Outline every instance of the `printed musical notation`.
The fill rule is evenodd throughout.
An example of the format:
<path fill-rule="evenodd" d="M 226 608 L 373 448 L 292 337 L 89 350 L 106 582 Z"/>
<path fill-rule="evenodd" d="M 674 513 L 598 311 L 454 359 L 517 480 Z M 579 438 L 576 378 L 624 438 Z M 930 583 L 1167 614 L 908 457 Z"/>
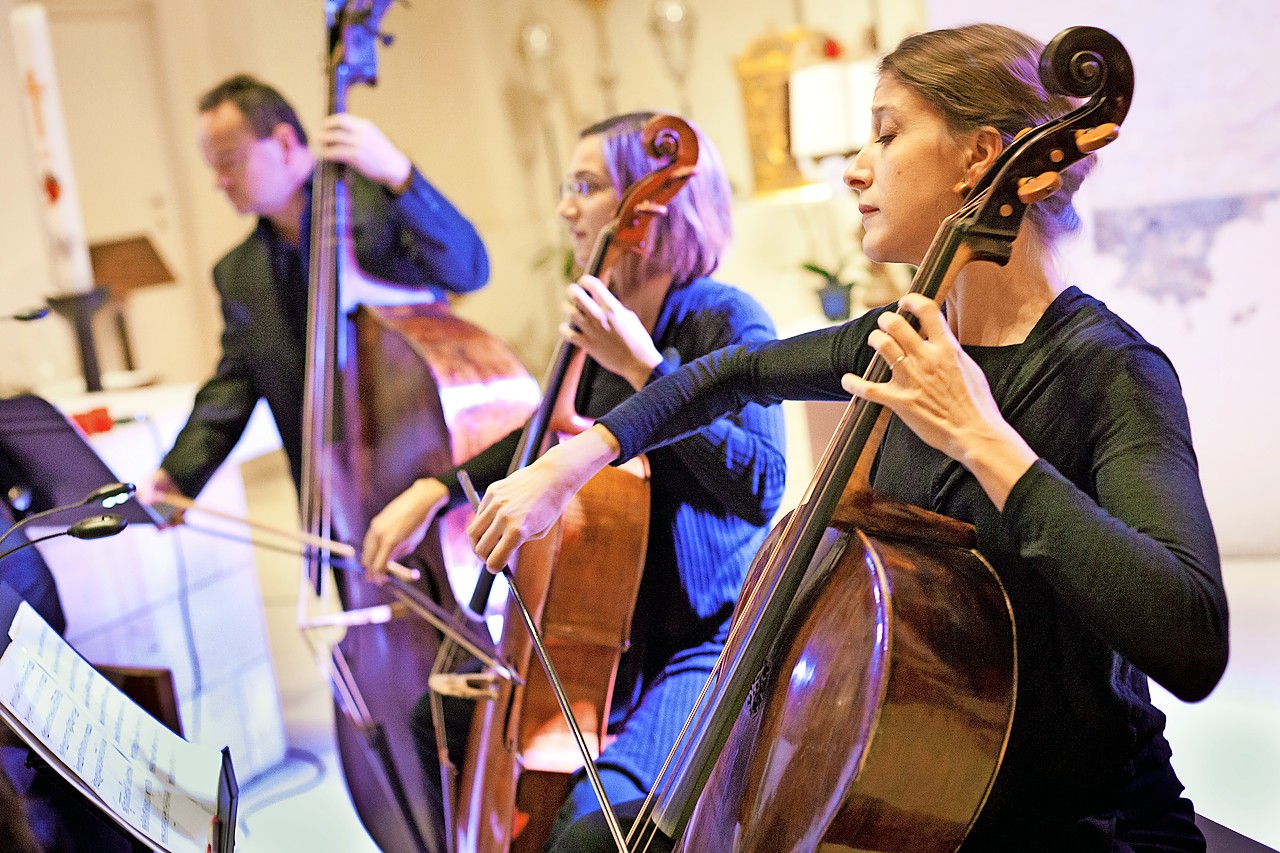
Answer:
<path fill-rule="evenodd" d="M 9 645 L 0 658 L 0 718 L 16 730 L 51 767 L 145 843 L 173 853 L 205 853 L 218 801 L 218 786 L 224 758 L 218 751 L 192 744 L 170 731 L 130 700 L 83 659 L 35 613 L 25 601 L 8 627 Z"/>

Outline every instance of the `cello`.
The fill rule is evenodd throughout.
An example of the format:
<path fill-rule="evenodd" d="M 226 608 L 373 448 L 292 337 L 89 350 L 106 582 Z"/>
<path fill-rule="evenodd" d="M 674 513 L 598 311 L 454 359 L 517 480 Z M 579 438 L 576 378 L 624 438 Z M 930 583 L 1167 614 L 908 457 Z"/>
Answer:
<path fill-rule="evenodd" d="M 997 574 L 978 552 L 971 526 L 886 499 L 872 491 L 869 474 L 890 414 L 884 407 L 857 398 L 849 404 L 799 506 L 771 534 L 748 576 L 725 650 L 669 762 L 669 769 L 634 823 L 626 848 L 633 851 L 810 851 L 828 849 L 954 851 L 964 842 L 994 783 L 1008 740 L 1017 694 L 1017 640 L 1011 605 Z M 1062 170 L 1115 139 L 1131 102 L 1134 75 L 1127 54 L 1116 38 L 1097 28 L 1079 27 L 1063 31 L 1044 49 L 1039 77 L 1049 91 L 1089 100 L 1077 109 L 1017 136 L 970 191 L 962 207 L 944 221 L 913 281 L 912 290 L 941 303 L 962 268 L 973 260 L 1007 264 L 1026 209 L 1059 189 Z M 877 353 L 863 377 L 870 382 L 887 381 L 891 366 Z"/>
<path fill-rule="evenodd" d="M 356 259 L 345 167 L 328 160 L 317 164 L 313 187 L 307 367 L 303 428 L 302 518 L 307 534 L 319 541 L 360 542 L 373 514 L 414 481 L 467 459 L 523 422 L 537 399 L 537 386 L 510 349 L 481 330 L 457 318 L 428 292 L 373 278 L 362 271 Z M 423 620 L 397 617 L 426 611 L 448 588 L 428 571 L 418 583 L 395 578 L 378 587 L 354 572 L 341 572 L 338 599 L 355 615 L 325 664 L 338 705 L 335 724 L 342 767 L 352 801 L 366 829 L 384 851 L 425 851 L 440 846 L 408 723 L 409 710 L 424 691 L 440 636 Z M 376 83 L 376 49 L 380 23 L 392 0 L 330 0 L 327 5 L 329 31 L 328 114 L 343 112 L 351 85 Z M 427 567 L 445 568 L 445 554 L 466 550 L 457 515 L 439 520 L 424 549 Z M 324 592 L 331 580 L 328 549 L 310 551 L 299 599 L 300 627 L 307 628 L 303 614 L 306 596 Z"/>
<path fill-rule="evenodd" d="M 649 500 L 647 470 L 631 468 L 602 470 L 581 492 L 548 536 L 522 548 L 513 574 L 517 591 L 544 637 L 577 725 L 588 733 L 590 751 L 598 756 L 609 716 L 611 695 L 621 652 L 625 650 L 646 554 Z M 555 813 L 569 791 L 570 774 L 582 764 L 558 725 L 562 708 L 545 673 L 529 666 L 534 647 L 513 601 L 509 598 L 498 648 L 501 658 L 526 681 L 524 685 L 494 679 L 492 693 L 477 705 L 459 789 L 454 835 L 458 852 L 541 851 Z M 586 271 L 603 279 L 623 256 L 644 249 L 650 225 L 693 173 L 698 159 L 697 137 L 690 125 L 672 116 L 656 116 L 643 127 L 644 148 L 664 165 L 634 182 L 624 193 L 610 222 L 599 234 Z M 573 401 L 586 353 L 563 340 L 550 361 L 543 401 L 522 434 L 508 472 L 524 467 L 540 454 L 549 433 L 572 420 Z M 486 604 L 494 575 L 483 573 L 469 604 L 478 613 Z"/>

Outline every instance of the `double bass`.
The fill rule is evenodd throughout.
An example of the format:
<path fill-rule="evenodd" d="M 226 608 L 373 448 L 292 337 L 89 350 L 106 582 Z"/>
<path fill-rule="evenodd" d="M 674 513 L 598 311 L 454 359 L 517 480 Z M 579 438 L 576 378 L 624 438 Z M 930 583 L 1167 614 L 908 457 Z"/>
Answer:
<path fill-rule="evenodd" d="M 322 160 L 317 166 L 313 187 L 307 367 L 303 430 L 302 518 L 307 534 L 317 539 L 360 543 L 371 517 L 412 482 L 463 461 L 524 422 L 538 399 L 537 385 L 508 346 L 450 313 L 447 303 L 434 301 L 430 292 L 369 277 L 356 262 L 344 165 Z M 465 522 L 455 515 L 438 520 L 420 562 L 429 568 L 416 584 L 396 579 L 378 587 L 354 572 L 339 572 L 338 597 L 345 608 L 368 618 L 352 618 L 343 640 L 333 647 L 326 666 L 338 706 L 335 723 L 342 768 L 355 808 L 368 832 L 385 852 L 442 849 L 408 723 L 411 709 L 428 687 L 428 677 L 440 640 L 436 629 L 414 615 L 451 594 L 439 571 L 446 571 L 446 553 L 466 552 Z M 380 22 L 393 0 L 329 0 L 328 114 L 344 112 L 350 86 L 375 83 Z M 313 550 L 309 557 L 302 595 L 320 593 L 331 580 L 325 550 Z"/>
<path fill-rule="evenodd" d="M 454 839 L 459 853 L 537 853 L 541 851 L 557 809 L 568 793 L 570 776 L 582 763 L 560 721 L 563 697 L 596 756 L 602 748 L 620 654 L 626 648 L 647 547 L 649 498 L 647 468 L 640 464 L 599 472 L 580 492 L 547 537 L 524 545 L 512 574 L 518 594 L 539 627 L 564 689 L 560 698 L 543 670 L 530 666 L 534 646 L 514 602 L 509 599 L 497 651 L 525 683 L 521 685 L 505 679 L 495 681 L 491 695 L 477 705 L 459 788 Z M 655 116 L 643 128 L 644 149 L 664 164 L 628 187 L 595 244 L 585 272 L 603 279 L 626 254 L 644 250 L 651 225 L 694 172 L 698 158 L 697 135 L 687 123 L 673 116 Z M 573 402 L 586 354 L 563 340 L 550 361 L 543 401 L 522 434 L 508 471 L 525 467 L 541 452 L 550 432 L 574 420 Z M 470 602 L 475 611 L 484 607 L 494 575 L 483 573 Z"/>
<path fill-rule="evenodd" d="M 846 410 L 799 506 L 772 532 L 748 574 L 726 647 L 654 793 L 644 805 L 627 839 L 628 851 L 746 851 L 885 850 L 930 853 L 957 850 L 986 802 L 1006 747 L 1017 695 L 1017 641 L 1010 602 L 995 571 L 977 551 L 972 526 L 878 496 L 869 485 L 870 470 L 890 413 L 878 405 L 855 398 Z M 962 267 L 975 260 L 1007 264 L 1027 207 L 1057 191 L 1062 170 L 1116 138 L 1132 97 L 1133 73 L 1127 54 L 1115 37 L 1094 27 L 1076 27 L 1058 34 L 1041 55 L 1040 78 L 1049 91 L 1089 100 L 1072 112 L 1025 132 L 1012 142 L 940 229 L 912 283 L 912 290 L 941 303 Z M 890 366 L 877 353 L 863 378 L 887 381 Z"/>

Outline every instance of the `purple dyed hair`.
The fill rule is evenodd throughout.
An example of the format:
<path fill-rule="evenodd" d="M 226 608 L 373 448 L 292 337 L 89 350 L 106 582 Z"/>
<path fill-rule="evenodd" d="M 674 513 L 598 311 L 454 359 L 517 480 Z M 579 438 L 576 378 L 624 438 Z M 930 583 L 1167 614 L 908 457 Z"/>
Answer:
<path fill-rule="evenodd" d="M 731 190 L 717 151 L 708 138 L 695 128 L 699 147 L 699 157 L 695 173 L 668 204 L 667 214 L 652 222 L 647 251 L 642 257 L 624 259 L 622 273 L 642 278 L 664 273 L 672 274 L 674 284 L 681 284 L 712 273 L 717 267 L 732 237 Z M 615 190 L 620 198 L 632 183 L 661 167 L 662 163 L 648 156 L 643 147 L 643 127 L 656 113 L 638 112 L 615 116 L 585 128 L 579 137 L 600 136 L 606 164 Z"/>

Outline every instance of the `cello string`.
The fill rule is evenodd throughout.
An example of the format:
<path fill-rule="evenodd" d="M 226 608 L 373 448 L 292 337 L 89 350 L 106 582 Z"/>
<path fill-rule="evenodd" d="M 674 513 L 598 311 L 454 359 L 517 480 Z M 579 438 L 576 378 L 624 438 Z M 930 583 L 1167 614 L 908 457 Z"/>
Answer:
<path fill-rule="evenodd" d="M 774 551 L 775 555 L 781 546 L 791 547 L 792 531 L 813 522 L 811 505 L 824 503 L 818 495 L 820 485 L 830 479 L 839 460 L 845 453 L 845 443 L 854 433 L 855 421 L 869 417 L 876 420 L 884 414 L 878 406 L 860 405 L 860 400 L 853 400 L 845 410 L 832 441 L 827 446 L 813 479 L 800 504 L 784 527 Z M 646 800 L 627 841 L 636 843 L 638 853 L 647 851 L 663 830 L 657 821 L 650 817 L 649 811 L 661 809 L 661 805 L 651 806 L 650 801 L 655 797 L 652 793 Z M 923 282 L 942 278 L 941 289 L 924 295 L 939 301 L 954 275 L 946 276 L 946 269 L 940 277 L 935 270 L 922 267 L 913 282 L 912 291 L 924 292 Z M 767 583 L 769 573 L 762 573 L 761 577 L 746 593 L 744 613 L 748 613 L 761 595 L 771 598 L 774 586 Z M 882 381 L 888 378 L 889 369 L 885 360 L 876 353 L 863 376 L 871 381 Z M 958 220 L 970 213 L 988 193 L 976 190 L 966 201 L 962 207 L 950 220 Z M 747 626 L 748 619 L 735 619 L 725 646 L 728 651 L 731 642 L 745 631 L 754 633 L 754 626 Z M 943 241 L 948 229 L 943 227 L 934 238 L 935 245 Z M 723 653 L 713 670 L 712 677 L 724 666 Z M 875 449 L 863 448 L 862 453 L 873 453 Z M 930 251 L 931 258 L 935 253 L 935 246 Z M 909 321 L 915 320 L 907 315 Z"/>
<path fill-rule="evenodd" d="M 662 800 L 670 794 L 667 789 L 675 783 L 664 778 L 673 767 L 678 766 L 677 755 L 681 760 L 698 738 L 685 742 L 686 735 L 694 731 L 705 737 L 704 722 L 711 716 L 715 703 L 703 707 L 703 702 L 714 684 L 719 681 L 725 668 L 736 666 L 727 662 L 727 653 L 738 644 L 740 635 L 751 630 L 747 625 L 747 618 L 734 619 L 725 643 L 664 763 L 657 776 L 653 787 L 647 796 L 628 836 L 628 840 L 643 843 L 637 850 L 647 850 L 660 828 L 651 814 L 661 809 Z M 761 608 L 768 603 L 777 584 L 768 584 L 769 574 L 762 571 L 746 592 L 740 612 L 745 614 Z M 766 566 L 776 561 L 778 552 L 789 540 L 788 533 L 806 504 L 802 503 L 784 525 L 783 532 L 775 541 L 766 560 Z M 842 420 L 851 415 L 847 408 Z M 818 469 L 826 459 L 825 454 Z"/>
<path fill-rule="evenodd" d="M 701 707 L 712 684 L 726 667 L 733 668 L 738 664 L 727 662 L 727 654 L 758 628 L 756 622 L 746 618 L 736 618 L 731 625 L 725 645 L 713 668 L 657 778 L 653 789 L 646 798 L 627 840 L 642 840 L 645 850 L 660 828 L 655 820 L 651 822 L 652 813 L 661 809 L 660 801 L 669 795 L 669 783 L 664 778 L 679 753 L 688 753 L 692 743 L 683 743 L 696 718 L 701 718 L 695 731 L 700 731 L 702 721 L 711 716 L 713 707 Z M 852 399 L 843 413 L 832 440 L 825 449 L 814 476 L 799 505 L 788 518 L 765 561 L 764 566 L 777 565 L 781 550 L 790 550 L 800 528 L 811 522 L 818 484 L 828 481 L 843 449 L 840 438 L 853 432 L 853 422 L 869 413 L 874 416 L 880 413 Z M 770 603 L 777 589 L 777 572 L 762 571 L 744 593 L 741 614 L 758 613 Z M 876 355 L 864 375 L 870 379 L 880 379 L 885 372 L 882 358 Z"/>
<path fill-rule="evenodd" d="M 666 117 L 667 123 L 678 127 L 664 127 L 652 132 L 646 127 L 646 142 L 658 158 L 670 160 L 669 164 L 634 182 L 622 196 L 611 220 L 597 235 L 586 269 L 592 274 L 604 279 L 604 270 L 628 251 L 642 245 L 650 220 L 666 213 L 666 206 L 653 199 L 665 200 L 677 193 L 693 172 L 697 159 L 696 135 L 682 122 Z M 538 451 L 555 415 L 562 384 L 566 383 L 571 359 L 577 351 L 576 346 L 561 341 L 544 377 L 544 400 L 526 425 L 507 474 L 527 465 Z M 626 845 L 598 778 L 589 751 L 561 689 L 556 698 L 583 754 L 584 762 L 617 844 L 625 851 Z M 482 612 L 495 574 L 486 571 L 480 576 L 470 601 L 472 610 Z M 537 648 L 542 640 L 523 600 L 514 600 L 519 594 L 515 589 L 510 571 L 505 571 L 515 607 L 519 608 Z M 456 649 L 446 642 L 440 649 L 441 658 L 448 652 L 451 660 Z M 559 680 L 552 670 L 547 673 L 554 690 Z M 550 657 L 544 654 L 539 656 L 545 668 L 551 664 Z M 617 236 L 625 231 L 625 240 Z"/>

